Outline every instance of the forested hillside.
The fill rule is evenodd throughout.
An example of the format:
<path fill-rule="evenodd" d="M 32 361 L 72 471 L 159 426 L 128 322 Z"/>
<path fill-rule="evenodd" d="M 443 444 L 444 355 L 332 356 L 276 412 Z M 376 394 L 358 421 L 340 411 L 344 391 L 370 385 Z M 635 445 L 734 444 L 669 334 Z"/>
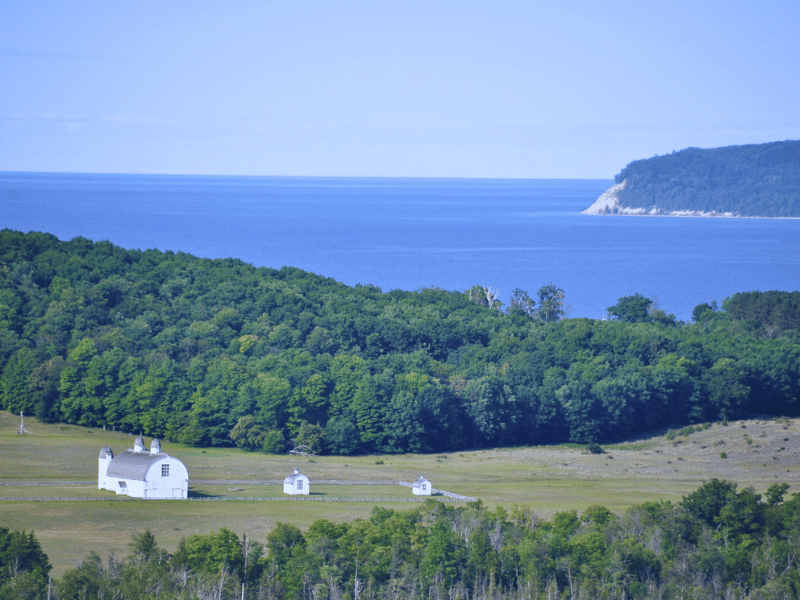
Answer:
<path fill-rule="evenodd" d="M 51 598 L 85 598 L 170 599 L 209 598 L 242 599 L 369 598 L 375 599 L 478 598 L 543 600 L 556 598 L 653 599 L 717 598 L 779 600 L 800 598 L 800 558 L 797 551 L 800 538 L 800 493 L 784 501 L 788 484 L 774 483 L 763 497 L 751 488 L 738 489 L 735 483 L 713 479 L 677 503 L 649 502 L 616 516 L 601 505 L 590 506 L 580 517 L 575 511 L 557 512 L 551 521 L 540 520 L 528 507 L 489 510 L 478 503 L 456 508 L 430 499 L 417 510 L 397 511 L 376 506 L 369 519 L 339 524 L 320 518 L 304 533 L 294 525 L 279 522 L 263 542 L 239 535 L 228 529 L 185 537 L 173 554 L 158 547 L 158 536 L 147 530 L 134 535 L 126 557 L 91 554 L 48 588 L 49 562 L 32 534 L 9 532 L 27 543 L 0 550 L 0 592 L 3 598 Z M 0 542 L 9 533 L 0 528 Z"/>
<path fill-rule="evenodd" d="M 763 144 L 734 146 L 711 149 L 688 148 L 668 155 L 635 161 L 627 165 L 615 178 L 616 183 L 626 182 L 624 188 L 616 194 L 621 208 L 644 208 L 648 212 L 655 208 L 661 214 L 676 211 L 692 211 L 730 213 L 739 216 L 785 217 L 800 217 L 800 141 L 786 141 Z"/>
<path fill-rule="evenodd" d="M 611 320 L 563 319 L 563 292 L 555 284 L 542 285 L 534 296 L 516 289 L 509 307 L 501 307 L 490 287 L 478 286 L 464 293 L 432 289 L 384 292 L 372 286 L 351 287 L 296 269 L 255 268 L 236 260 L 208 260 L 170 252 L 129 250 L 80 238 L 65 243 L 50 235 L 3 230 L 0 241 L 0 407 L 34 414 L 44 420 L 105 427 L 198 445 L 230 445 L 278 453 L 299 443 L 327 453 L 413 452 L 566 441 L 603 442 L 673 424 L 739 417 L 753 413 L 800 414 L 800 352 L 796 295 L 776 291 L 767 297 L 737 293 L 718 310 L 714 304 L 698 304 L 692 324 L 678 323 L 639 294 L 624 296 L 609 311 Z M 770 303 L 782 306 L 778 318 Z"/>

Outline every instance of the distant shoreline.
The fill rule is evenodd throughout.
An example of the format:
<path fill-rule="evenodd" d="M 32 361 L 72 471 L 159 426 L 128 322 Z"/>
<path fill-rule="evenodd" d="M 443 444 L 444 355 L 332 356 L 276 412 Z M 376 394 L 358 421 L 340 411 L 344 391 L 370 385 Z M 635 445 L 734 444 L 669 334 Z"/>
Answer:
<path fill-rule="evenodd" d="M 614 185 L 603 193 L 591 206 L 580 213 L 595 216 L 620 216 L 643 217 L 683 217 L 706 218 L 762 219 L 777 220 L 796 220 L 800 217 L 774 217 L 754 215 L 741 215 L 729 212 L 724 213 L 686 210 L 662 212 L 655 208 L 648 211 L 644 208 L 633 208 L 621 206 L 619 202 L 618 193 L 626 187 L 627 179 L 622 182 Z"/>

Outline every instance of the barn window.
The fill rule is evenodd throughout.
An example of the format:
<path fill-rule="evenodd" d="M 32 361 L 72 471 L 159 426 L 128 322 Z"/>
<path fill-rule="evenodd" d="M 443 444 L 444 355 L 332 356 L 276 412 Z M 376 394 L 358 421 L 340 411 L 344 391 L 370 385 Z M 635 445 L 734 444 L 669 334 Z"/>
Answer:
<path fill-rule="evenodd" d="M 118 481 L 118 484 L 120 488 L 127 488 L 127 483 L 124 481 Z"/>
<path fill-rule="evenodd" d="M 426 489 L 426 484 L 424 483 L 422 483 L 421 488 L 424 492 Z"/>
<path fill-rule="evenodd" d="M 161 473 L 162 477 L 168 477 L 169 475 L 169 464 L 162 464 Z"/>
<path fill-rule="evenodd" d="M 299 481 L 298 479 L 297 486 L 298 490 L 302 490 L 303 488 L 303 481 L 301 478 Z"/>

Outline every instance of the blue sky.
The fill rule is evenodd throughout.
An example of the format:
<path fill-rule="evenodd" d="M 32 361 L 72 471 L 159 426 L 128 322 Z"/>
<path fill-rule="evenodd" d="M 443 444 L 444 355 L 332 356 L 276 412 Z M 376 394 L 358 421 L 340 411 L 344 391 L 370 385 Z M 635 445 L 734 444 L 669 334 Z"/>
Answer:
<path fill-rule="evenodd" d="M 800 3 L 795 0 L 642 2 L 538 1 L 270 1 L 32 1 L 4 0 L 0 6 L 0 170 L 82 172 L 440 177 L 611 178 L 630 161 L 692 146 L 710 147 L 800 138 Z"/>

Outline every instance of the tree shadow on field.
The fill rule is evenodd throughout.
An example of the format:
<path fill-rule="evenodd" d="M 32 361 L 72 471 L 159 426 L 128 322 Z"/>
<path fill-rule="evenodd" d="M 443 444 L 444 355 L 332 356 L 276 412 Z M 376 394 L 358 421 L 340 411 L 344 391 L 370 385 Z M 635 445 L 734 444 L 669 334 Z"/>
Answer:
<path fill-rule="evenodd" d="M 221 497 L 217 494 L 210 494 L 197 490 L 189 489 L 188 494 L 188 498 L 216 498 Z"/>

